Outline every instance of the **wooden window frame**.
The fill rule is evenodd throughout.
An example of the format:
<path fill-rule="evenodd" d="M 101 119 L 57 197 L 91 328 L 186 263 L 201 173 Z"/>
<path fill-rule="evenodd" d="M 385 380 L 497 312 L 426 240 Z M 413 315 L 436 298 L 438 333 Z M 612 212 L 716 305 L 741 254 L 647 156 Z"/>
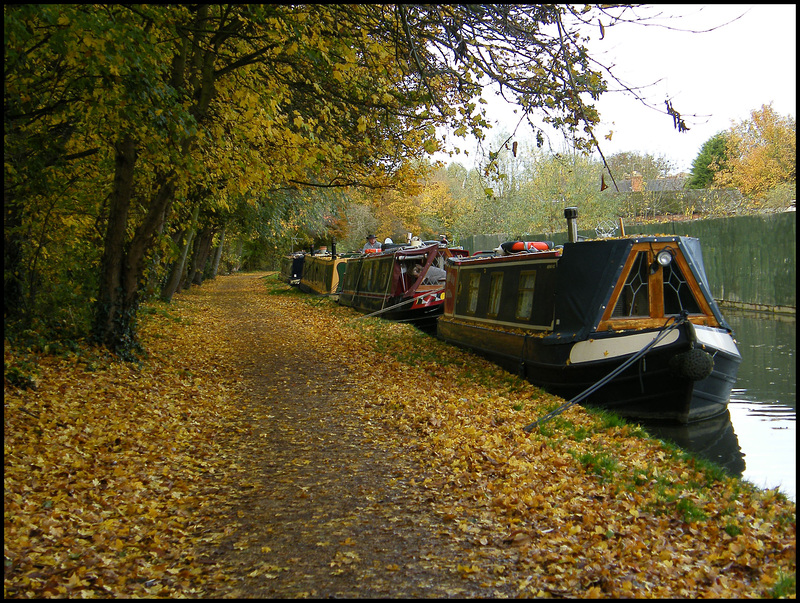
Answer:
<path fill-rule="evenodd" d="M 667 319 L 675 315 L 664 315 L 664 295 L 663 268 L 648 276 L 648 290 L 650 315 L 646 317 L 612 317 L 612 313 L 622 293 L 636 258 L 640 252 L 647 252 L 648 266 L 653 262 L 657 253 L 668 247 L 675 249 L 678 243 L 672 240 L 660 242 L 648 241 L 634 244 L 623 267 L 621 275 L 613 290 L 598 327 L 597 331 L 612 330 L 624 330 L 646 328 L 658 328 L 663 326 Z M 682 254 L 674 254 L 673 260 L 681 271 L 691 292 L 702 312 L 689 314 L 690 321 L 695 324 L 716 327 L 720 327 L 688 264 Z"/>

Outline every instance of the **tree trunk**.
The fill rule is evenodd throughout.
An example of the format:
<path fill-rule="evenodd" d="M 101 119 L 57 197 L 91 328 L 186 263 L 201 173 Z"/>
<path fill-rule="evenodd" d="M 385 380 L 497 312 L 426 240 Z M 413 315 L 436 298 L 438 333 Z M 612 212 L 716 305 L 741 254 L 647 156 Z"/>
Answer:
<path fill-rule="evenodd" d="M 212 228 L 205 228 L 199 233 L 195 251 L 192 262 L 192 269 L 188 281 L 192 284 L 201 285 L 203 280 L 205 269 L 211 249 L 211 244 L 213 240 L 214 232 Z"/>
<path fill-rule="evenodd" d="M 162 179 L 163 183 L 147 206 L 147 212 L 130 242 L 126 242 L 126 232 L 133 191 L 136 156 L 136 142 L 127 134 L 115 147 L 115 174 L 103 251 L 99 290 L 95 308 L 93 334 L 95 341 L 107 347 L 125 359 L 132 359 L 138 347 L 135 329 L 140 290 L 146 270 L 146 253 L 151 247 L 155 236 L 164 221 L 174 194 L 174 173 L 167 174 Z"/>
<path fill-rule="evenodd" d="M 192 282 L 195 268 L 194 267 L 194 262 L 196 257 L 198 245 L 198 239 L 196 236 L 191 252 L 191 254 L 187 269 L 184 271 L 183 278 L 179 287 L 185 290 L 190 289 Z"/>
<path fill-rule="evenodd" d="M 160 300 L 170 303 L 173 296 L 178 287 L 185 262 L 185 258 L 187 253 L 186 244 L 183 242 L 181 253 L 179 257 L 171 263 L 168 278 L 161 290 Z M 180 231 L 178 237 L 174 239 L 176 246 L 182 244 L 184 235 L 191 238 L 192 234 L 192 230 L 188 228 Z"/>
<path fill-rule="evenodd" d="M 136 155 L 136 143 L 129 134 L 115 146 L 115 166 L 114 183 L 110 201 L 109 213 L 104 242 L 98 296 L 95 305 L 93 332 L 94 339 L 99 343 L 115 350 L 120 342 L 119 331 L 126 330 L 128 321 L 122 301 L 122 276 L 125 269 L 124 260 L 125 236 L 132 195 Z"/>
<path fill-rule="evenodd" d="M 210 278 L 211 280 L 215 279 L 218 273 L 219 264 L 222 256 L 223 247 L 225 236 L 225 227 L 224 225 L 221 231 L 219 242 L 216 249 L 211 271 Z"/>
<path fill-rule="evenodd" d="M 23 305 L 23 290 L 22 241 L 18 231 L 21 221 L 19 215 L 19 209 L 16 203 L 6 199 L 4 221 L 4 327 L 10 322 L 25 316 Z"/>
<path fill-rule="evenodd" d="M 196 223 L 199 213 L 199 202 L 193 211 L 190 227 L 188 229 L 187 239 L 180 257 L 173 265 L 169 280 L 167 284 L 163 289 L 161 299 L 169 303 L 181 284 L 186 263 L 186 259 L 191 248 L 196 228 Z"/>

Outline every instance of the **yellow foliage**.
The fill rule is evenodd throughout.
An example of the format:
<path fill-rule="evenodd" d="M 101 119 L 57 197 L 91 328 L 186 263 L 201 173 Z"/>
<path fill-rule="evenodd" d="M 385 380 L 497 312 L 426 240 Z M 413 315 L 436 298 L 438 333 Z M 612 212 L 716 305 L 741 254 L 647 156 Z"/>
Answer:
<path fill-rule="evenodd" d="M 728 156 L 724 168 L 715 173 L 714 182 L 717 187 L 737 187 L 745 196 L 758 198 L 779 184 L 794 183 L 796 170 L 796 121 L 792 116 L 785 117 L 777 114 L 770 104 L 752 111 L 750 119 L 734 125 L 727 135 L 726 151 Z"/>

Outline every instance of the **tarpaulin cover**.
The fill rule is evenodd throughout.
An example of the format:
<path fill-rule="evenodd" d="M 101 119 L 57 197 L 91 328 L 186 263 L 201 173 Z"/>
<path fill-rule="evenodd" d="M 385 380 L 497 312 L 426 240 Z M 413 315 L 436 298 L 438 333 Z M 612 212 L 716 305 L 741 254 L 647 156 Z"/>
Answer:
<path fill-rule="evenodd" d="M 632 239 L 600 239 L 575 243 L 566 243 L 559 261 L 556 285 L 554 333 L 546 339 L 554 343 L 585 339 L 594 328 L 598 325 L 633 244 Z"/>
<path fill-rule="evenodd" d="M 607 306 L 611 295 L 634 243 L 634 239 L 599 239 L 565 244 L 563 254 L 559 262 L 556 289 L 554 332 L 546 339 L 552 343 L 585 339 L 598 325 Z M 712 296 L 707 280 L 699 241 L 691 237 L 677 237 L 679 247 L 687 261 L 698 284 L 715 317 L 723 327 L 729 328 Z"/>

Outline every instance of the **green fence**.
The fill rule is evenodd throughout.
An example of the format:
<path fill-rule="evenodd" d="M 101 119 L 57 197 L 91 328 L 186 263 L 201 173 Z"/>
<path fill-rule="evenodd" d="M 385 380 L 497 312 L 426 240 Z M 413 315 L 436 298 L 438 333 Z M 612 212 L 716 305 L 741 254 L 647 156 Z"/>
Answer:
<path fill-rule="evenodd" d="M 625 225 L 626 234 L 665 234 L 686 235 L 698 238 L 701 242 L 706 272 L 714 298 L 723 303 L 738 307 L 792 313 L 796 311 L 796 212 L 787 212 L 778 214 L 711 219 L 640 225 Z M 506 234 L 468 236 L 462 245 L 471 252 L 492 249 L 511 238 Z M 524 240 L 549 240 L 562 245 L 567 239 L 566 232 L 544 234 L 524 235 Z M 578 234 L 587 238 L 596 238 L 595 230 L 580 230 Z"/>

